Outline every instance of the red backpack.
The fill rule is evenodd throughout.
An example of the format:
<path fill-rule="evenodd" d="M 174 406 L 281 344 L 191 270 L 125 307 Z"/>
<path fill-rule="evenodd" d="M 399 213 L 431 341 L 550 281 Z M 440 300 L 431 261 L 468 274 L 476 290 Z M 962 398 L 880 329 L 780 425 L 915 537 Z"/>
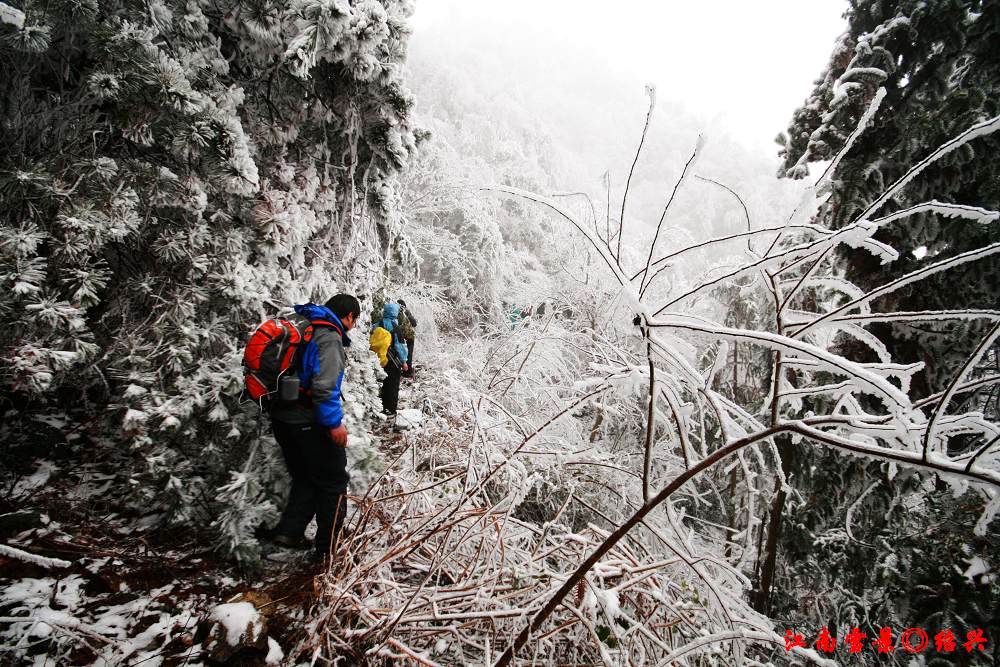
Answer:
<path fill-rule="evenodd" d="M 273 397 L 278 392 L 282 378 L 286 376 L 295 377 L 298 366 L 299 352 L 312 338 L 316 326 L 328 326 L 340 331 L 335 323 L 323 320 L 298 320 L 298 324 L 288 319 L 276 318 L 265 321 L 252 334 L 246 346 L 243 358 L 245 393 L 262 407 L 266 401 L 275 398 L 286 400 L 296 400 L 298 392 L 298 382 L 294 382 L 295 397 L 282 395 Z"/>

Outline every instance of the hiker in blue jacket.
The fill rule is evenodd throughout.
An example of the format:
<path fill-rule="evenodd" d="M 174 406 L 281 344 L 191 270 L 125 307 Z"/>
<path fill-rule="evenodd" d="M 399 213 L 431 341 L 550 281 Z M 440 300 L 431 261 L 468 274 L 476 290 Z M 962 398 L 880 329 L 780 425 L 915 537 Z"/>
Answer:
<path fill-rule="evenodd" d="M 276 527 L 263 536 L 283 546 L 304 546 L 304 530 L 314 515 L 317 521 L 317 531 L 314 543 L 315 555 L 320 558 L 326 557 L 335 547 L 342 528 L 346 507 L 345 495 L 349 478 L 346 468 L 347 431 L 345 426 L 341 386 L 346 365 L 346 348 L 352 343 L 347 335 L 360 315 L 360 304 L 354 296 L 339 293 L 323 305 L 307 304 L 294 306 L 298 317 L 312 323 L 314 334 L 302 351 L 297 369 L 299 380 L 299 401 L 294 403 L 276 402 L 270 413 L 274 435 L 282 451 L 292 482 L 288 502 Z"/>
<path fill-rule="evenodd" d="M 373 323 L 373 329 L 380 326 L 387 330 L 392 336 L 392 342 L 387 353 L 388 363 L 384 366 L 387 376 L 383 383 L 380 393 L 383 406 L 383 414 L 394 415 L 397 410 L 400 384 L 402 373 L 409 371 L 407 345 L 400 335 L 398 319 L 401 307 L 395 303 L 386 303 L 383 308 L 383 316 L 381 320 Z"/>

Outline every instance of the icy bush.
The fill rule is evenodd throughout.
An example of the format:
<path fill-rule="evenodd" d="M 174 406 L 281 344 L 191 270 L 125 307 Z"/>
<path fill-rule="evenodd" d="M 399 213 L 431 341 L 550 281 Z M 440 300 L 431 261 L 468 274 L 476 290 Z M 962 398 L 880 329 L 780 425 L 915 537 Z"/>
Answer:
<path fill-rule="evenodd" d="M 770 514 L 779 493 L 797 497 L 782 464 L 790 452 L 824 448 L 922 478 L 931 487 L 937 479 L 976 499 L 981 519 L 964 527 L 968 536 L 989 526 L 1000 495 L 1000 452 L 995 446 L 998 426 L 980 412 L 964 409 L 950 398 L 991 386 L 996 378 L 971 380 L 969 374 L 1000 334 L 998 325 L 954 374 L 949 390 L 923 400 L 911 398 L 908 381 L 921 367 L 896 363 L 864 326 L 873 321 L 896 318 L 982 318 L 995 323 L 996 311 L 898 313 L 877 311 L 877 297 L 921 278 L 907 274 L 869 292 L 845 282 L 828 260 L 840 245 L 891 260 L 893 254 L 872 238 L 881 221 L 874 214 L 836 231 L 809 222 L 817 203 L 816 189 L 807 190 L 799 212 L 765 224 L 746 218 L 747 231 L 666 248 L 658 229 L 646 252 L 618 252 L 611 235 L 556 200 L 506 185 L 489 188 L 538 202 L 561 216 L 567 228 L 588 242 L 590 254 L 575 253 L 577 261 L 601 276 L 579 281 L 580 265 L 569 262 L 555 298 L 540 312 L 538 285 L 524 286 L 527 307 L 479 337 L 454 344 L 442 361 L 450 370 L 434 380 L 436 401 L 418 446 L 405 440 L 354 516 L 344 560 L 327 574 L 319 622 L 325 629 L 296 650 L 321 644 L 330 655 L 363 650 L 367 656 L 448 664 L 532 664 L 554 662 L 621 664 L 735 664 L 805 660 L 825 666 L 833 662 L 807 646 L 786 654 L 780 626 L 761 611 L 774 572 L 766 567 Z M 942 259 L 930 267 L 931 273 L 997 253 L 992 244 L 959 259 Z M 886 549 L 872 568 L 889 576 L 900 564 L 900 556 Z M 849 537 L 849 528 L 815 537 L 832 548 Z M 703 178 L 703 193 L 736 198 Z M 992 120 L 954 139 L 959 144 L 973 140 Z M 859 342 L 862 354 L 838 345 L 845 336 Z M 749 369 L 763 370 L 764 378 L 746 378 Z M 704 268 L 675 275 L 677 266 Z M 616 233 L 621 221 L 606 221 Z"/>
<path fill-rule="evenodd" d="M 241 345 L 258 322 L 297 302 L 325 300 L 338 291 L 367 293 L 382 267 L 381 245 L 395 218 L 394 176 L 414 152 L 410 97 L 401 78 L 411 7 L 407 1 L 241 3 L 168 1 L 149 4 L 56 2 L 14 13 L 0 25 L 0 56 L 6 64 L 0 87 L 5 112 L 0 137 L 0 385 L 16 407 L 66 410 L 80 421 L 98 414 L 92 433 L 113 429 L 115 446 L 133 453 L 131 470 L 147 500 L 171 510 L 173 520 L 206 524 L 215 518 L 220 546 L 241 553 L 254 522 L 267 515 L 274 482 L 267 457 L 248 458 L 248 451 L 261 452 L 255 411 L 239 405 Z"/>

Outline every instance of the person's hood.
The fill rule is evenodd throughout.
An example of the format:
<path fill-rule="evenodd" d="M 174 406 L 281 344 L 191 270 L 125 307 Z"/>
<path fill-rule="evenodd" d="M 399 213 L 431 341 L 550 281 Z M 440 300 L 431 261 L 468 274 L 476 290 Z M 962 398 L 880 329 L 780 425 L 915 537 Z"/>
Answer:
<path fill-rule="evenodd" d="M 311 303 L 295 305 L 294 309 L 296 313 L 310 320 L 324 320 L 336 323 L 340 328 L 342 332 L 342 337 L 345 347 L 350 345 L 350 340 L 342 322 L 333 312 L 324 306 Z"/>
<path fill-rule="evenodd" d="M 397 319 L 400 311 L 400 306 L 395 303 L 386 303 L 383 308 L 383 319 L 388 319 L 393 320 Z"/>

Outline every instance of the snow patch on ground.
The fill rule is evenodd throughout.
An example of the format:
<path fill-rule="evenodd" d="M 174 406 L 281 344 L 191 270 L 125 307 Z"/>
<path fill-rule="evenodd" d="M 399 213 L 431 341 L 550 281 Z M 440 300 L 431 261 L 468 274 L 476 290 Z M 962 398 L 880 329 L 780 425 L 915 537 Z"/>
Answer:
<path fill-rule="evenodd" d="M 220 623 L 226 631 L 226 641 L 231 646 L 238 646 L 249 628 L 251 635 L 248 639 L 252 641 L 262 630 L 261 619 L 254 605 L 248 602 L 239 602 L 219 605 L 212 609 L 210 618 Z"/>
<path fill-rule="evenodd" d="M 268 637 L 268 652 L 265 658 L 265 663 L 268 665 L 279 665 L 284 657 L 283 651 L 277 641 L 270 637 Z"/>
<path fill-rule="evenodd" d="M 970 566 L 963 574 L 971 583 L 976 584 L 976 578 L 982 576 L 983 582 L 988 583 L 993 579 L 990 575 L 991 569 L 989 565 L 985 560 L 978 556 L 974 556 L 969 560 Z"/>
<path fill-rule="evenodd" d="M 402 409 L 397 412 L 395 426 L 401 429 L 411 429 L 419 427 L 423 420 L 424 415 L 419 409 Z"/>
<path fill-rule="evenodd" d="M 52 474 L 59 469 L 52 462 L 43 460 L 39 465 L 35 472 L 29 477 L 19 480 L 15 486 L 13 492 L 14 496 L 24 495 L 43 487 L 47 484 Z"/>
<path fill-rule="evenodd" d="M 6 609 L 8 614 L 0 628 L 0 645 L 10 646 L 39 639 L 52 639 L 54 643 L 49 655 L 39 655 L 51 661 L 46 664 L 70 664 L 63 661 L 73 646 L 84 635 L 104 642 L 89 664 L 105 667 L 141 663 L 145 666 L 157 667 L 163 660 L 162 651 L 177 634 L 191 631 L 198 617 L 194 610 L 183 610 L 175 615 L 156 601 L 169 595 L 175 586 L 171 583 L 119 604 L 102 604 L 99 598 L 89 597 L 84 590 L 87 582 L 83 577 L 73 574 L 63 579 L 43 578 L 26 578 L 7 583 L 0 590 L 0 606 Z M 145 628 L 137 633 L 137 626 Z"/>
<path fill-rule="evenodd" d="M 84 470 L 81 475 L 81 480 L 74 488 L 69 491 L 68 496 L 76 501 L 82 501 L 97 497 L 102 497 L 110 491 L 115 483 L 115 479 L 114 475 L 98 473 Z"/>
<path fill-rule="evenodd" d="M 0 639 L 4 639 L 6 645 L 12 640 L 20 639 L 25 634 L 29 637 L 49 637 L 55 628 L 76 628 L 82 625 L 79 619 L 63 609 L 74 610 L 81 604 L 82 597 L 81 588 L 86 582 L 76 574 L 58 581 L 50 578 L 36 579 L 22 579 L 9 585 L 0 592 L 0 606 L 10 608 L 10 618 L 24 616 L 24 621 L 10 621 L 10 625 L 0 633 Z M 53 609 L 49 603 L 60 608 Z"/>

